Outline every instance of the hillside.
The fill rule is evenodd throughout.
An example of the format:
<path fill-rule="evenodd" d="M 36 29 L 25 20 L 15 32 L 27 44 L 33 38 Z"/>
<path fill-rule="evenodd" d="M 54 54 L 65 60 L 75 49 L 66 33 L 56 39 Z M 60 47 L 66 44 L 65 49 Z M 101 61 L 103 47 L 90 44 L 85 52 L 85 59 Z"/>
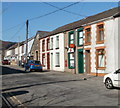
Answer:
<path fill-rule="evenodd" d="M 0 40 L 0 50 L 4 50 L 15 44 L 17 42 L 13 42 L 5 41 Z"/>

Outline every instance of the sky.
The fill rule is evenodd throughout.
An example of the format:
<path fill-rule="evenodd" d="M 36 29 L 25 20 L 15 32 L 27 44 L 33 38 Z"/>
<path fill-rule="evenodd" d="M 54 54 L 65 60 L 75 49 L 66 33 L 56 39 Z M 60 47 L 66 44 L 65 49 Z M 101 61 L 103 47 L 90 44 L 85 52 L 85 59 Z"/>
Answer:
<path fill-rule="evenodd" d="M 26 20 L 29 20 L 29 38 L 35 35 L 37 31 L 51 31 L 57 28 L 66 24 L 73 23 L 71 22 L 77 21 L 84 18 L 104 11 L 118 6 L 118 2 L 82 2 L 82 0 L 76 3 L 74 2 L 32 2 L 2 2 L 2 40 L 6 41 L 10 41 L 15 42 L 24 41 L 26 38 L 26 26 L 25 24 Z M 64 7 L 68 7 L 63 10 L 59 10 L 58 8 L 62 8 Z"/>

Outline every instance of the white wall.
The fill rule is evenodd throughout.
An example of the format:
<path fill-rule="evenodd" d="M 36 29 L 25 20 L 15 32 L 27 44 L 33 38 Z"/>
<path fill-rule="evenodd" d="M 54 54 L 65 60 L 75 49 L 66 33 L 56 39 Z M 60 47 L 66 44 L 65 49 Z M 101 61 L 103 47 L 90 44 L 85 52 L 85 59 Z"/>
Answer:
<path fill-rule="evenodd" d="M 6 52 L 6 56 L 8 56 L 12 55 L 12 50 L 7 50 Z"/>
<path fill-rule="evenodd" d="M 41 39 L 40 42 L 40 60 L 42 64 L 42 55 L 45 54 L 45 64 L 44 62 L 45 66 L 42 68 L 46 70 L 47 68 L 47 61 L 48 63 L 47 58 L 47 53 L 50 51 L 47 51 L 47 41 L 48 37 Z M 42 41 L 45 40 L 45 50 L 46 51 L 42 52 Z M 36 50 L 37 50 L 37 49 L 36 48 Z"/>
<path fill-rule="evenodd" d="M 63 33 L 60 33 L 52 36 L 50 36 L 50 40 L 53 37 L 53 50 L 50 50 L 50 64 L 51 64 L 51 53 L 53 53 L 53 67 L 50 67 L 50 69 L 52 69 L 57 71 L 64 71 L 64 34 Z M 59 56 L 60 56 L 60 67 L 56 67 L 56 53 L 59 52 Z M 56 49 L 56 36 L 59 36 L 59 49 Z M 50 41 L 50 42 L 52 42 Z M 51 43 L 50 43 L 51 44 Z"/>
<path fill-rule="evenodd" d="M 18 48 L 19 47 L 15 48 L 15 54 L 18 54 Z"/>
<path fill-rule="evenodd" d="M 105 21 L 105 35 L 106 39 L 105 43 L 106 47 L 106 59 L 107 57 L 106 62 L 106 73 L 112 72 L 115 71 L 115 39 L 116 35 L 115 31 L 117 28 L 116 27 L 116 23 L 115 25 L 116 21 L 114 20 L 107 20 L 109 21 Z"/>

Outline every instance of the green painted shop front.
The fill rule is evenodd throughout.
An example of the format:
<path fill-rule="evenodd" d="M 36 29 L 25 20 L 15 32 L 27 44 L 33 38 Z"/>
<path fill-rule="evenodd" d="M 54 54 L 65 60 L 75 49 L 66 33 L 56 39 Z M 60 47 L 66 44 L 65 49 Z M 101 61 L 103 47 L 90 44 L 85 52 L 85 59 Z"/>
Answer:
<path fill-rule="evenodd" d="M 78 73 L 84 73 L 84 62 L 83 53 L 83 49 L 78 49 Z"/>

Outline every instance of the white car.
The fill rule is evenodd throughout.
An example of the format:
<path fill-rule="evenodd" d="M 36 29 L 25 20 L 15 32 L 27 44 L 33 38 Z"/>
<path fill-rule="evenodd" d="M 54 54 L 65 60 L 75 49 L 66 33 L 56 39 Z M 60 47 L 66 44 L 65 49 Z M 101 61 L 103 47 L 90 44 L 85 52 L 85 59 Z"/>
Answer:
<path fill-rule="evenodd" d="M 117 71 L 110 73 L 104 76 L 104 77 L 103 81 L 107 89 L 111 89 L 115 87 L 120 87 L 120 69 L 117 70 Z"/>

